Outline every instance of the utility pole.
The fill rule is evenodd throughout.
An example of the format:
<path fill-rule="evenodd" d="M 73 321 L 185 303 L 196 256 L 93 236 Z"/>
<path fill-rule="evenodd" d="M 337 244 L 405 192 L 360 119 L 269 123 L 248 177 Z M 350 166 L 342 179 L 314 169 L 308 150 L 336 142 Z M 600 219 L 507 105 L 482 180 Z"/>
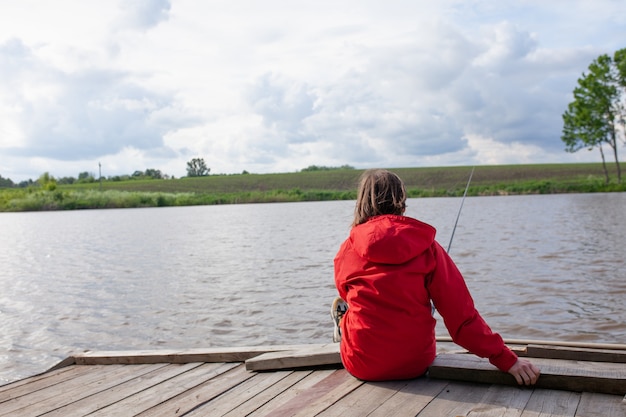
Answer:
<path fill-rule="evenodd" d="M 101 164 L 99 161 L 98 165 L 99 163 L 99 176 L 100 190 L 102 190 L 102 181 L 101 168 Z"/>

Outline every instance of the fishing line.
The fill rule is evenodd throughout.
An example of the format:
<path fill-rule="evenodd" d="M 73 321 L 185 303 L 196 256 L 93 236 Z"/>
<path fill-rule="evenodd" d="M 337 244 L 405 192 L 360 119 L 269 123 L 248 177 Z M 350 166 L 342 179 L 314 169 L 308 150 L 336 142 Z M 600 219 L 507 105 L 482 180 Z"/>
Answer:
<path fill-rule="evenodd" d="M 465 189 L 457 216 L 454 225 L 449 243 L 447 250 L 447 253 L 450 253 L 450 251 L 455 232 L 460 216 L 466 196 L 469 188 L 474 171 L 475 167 L 472 167 L 472 171 L 471 172 Z"/>
<path fill-rule="evenodd" d="M 463 206 L 471 181 L 474 171 L 475 167 L 473 167 L 471 172 L 464 192 L 461 203 L 455 222 L 452 232 L 449 244 L 447 249 L 447 253 L 449 254 L 457 225 Z M 431 312 L 434 316 L 436 309 L 435 304 L 431 300 Z"/>

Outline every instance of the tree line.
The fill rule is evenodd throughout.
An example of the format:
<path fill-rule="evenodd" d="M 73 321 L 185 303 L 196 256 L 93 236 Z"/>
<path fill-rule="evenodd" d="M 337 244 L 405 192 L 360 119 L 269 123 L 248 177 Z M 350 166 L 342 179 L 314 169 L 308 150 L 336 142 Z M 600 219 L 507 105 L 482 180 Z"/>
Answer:
<path fill-rule="evenodd" d="M 7 178 L 3 178 L 0 174 L 0 188 L 24 188 L 37 185 L 49 190 L 55 190 L 57 185 L 68 185 L 75 184 L 94 183 L 100 181 L 122 181 L 146 179 L 175 179 L 175 177 L 164 173 L 158 169 L 149 168 L 144 171 L 137 170 L 128 175 L 119 175 L 104 177 L 98 177 L 93 173 L 86 171 L 79 173 L 77 177 L 72 176 L 56 178 L 47 172 L 43 173 L 38 179 L 34 181 L 30 179 L 17 184 Z M 210 169 L 203 158 L 194 158 L 187 162 L 187 177 L 199 177 L 209 175 Z M 343 165 L 338 167 L 334 167 L 315 165 L 311 165 L 300 170 L 303 172 L 323 171 L 345 169 L 356 169 L 349 165 Z M 250 174 L 245 169 L 241 174 Z"/>
<path fill-rule="evenodd" d="M 10 178 L 3 178 L 0 174 L 0 188 L 25 188 L 30 186 L 37 185 L 48 187 L 53 187 L 49 184 L 56 184 L 60 185 L 65 184 L 69 185 L 73 184 L 94 183 L 101 179 L 104 181 L 123 181 L 141 179 L 168 179 L 173 178 L 157 169 L 147 169 L 144 171 L 136 171 L 132 174 L 128 175 L 119 175 L 97 178 L 96 175 L 87 171 L 79 173 L 77 177 L 68 176 L 56 178 L 47 172 L 41 174 L 39 178 L 34 181 L 30 179 L 15 184 Z"/>
<path fill-rule="evenodd" d="M 77 177 L 70 176 L 55 178 L 47 172 L 43 173 L 38 179 L 34 181 L 30 179 L 15 184 L 10 178 L 3 178 L 0 174 L 0 188 L 24 188 L 35 185 L 39 185 L 46 188 L 50 188 L 54 187 L 58 184 L 73 184 L 92 183 L 100 181 L 123 181 L 143 179 L 175 179 L 175 177 L 164 173 L 160 169 L 149 168 L 144 171 L 137 170 L 128 175 L 118 175 L 102 177 L 88 171 L 80 172 Z M 187 163 L 187 176 L 192 177 L 209 175 L 210 170 L 203 158 L 194 158 Z"/>

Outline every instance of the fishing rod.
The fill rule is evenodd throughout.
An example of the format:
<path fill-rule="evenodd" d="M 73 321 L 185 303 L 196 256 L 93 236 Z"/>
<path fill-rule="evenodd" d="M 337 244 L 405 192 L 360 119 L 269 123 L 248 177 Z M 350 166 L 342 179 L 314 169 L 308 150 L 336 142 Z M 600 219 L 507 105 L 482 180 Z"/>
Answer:
<path fill-rule="evenodd" d="M 460 216 L 466 196 L 471 182 L 475 167 L 472 167 L 472 171 L 471 172 L 464 192 L 460 206 L 452 232 L 449 244 L 447 249 L 447 253 L 450 253 L 450 251 L 455 232 Z"/>
<path fill-rule="evenodd" d="M 455 232 L 458 222 L 468 190 L 474 171 L 475 167 L 473 167 L 469 177 L 463 196 L 461 203 L 455 222 L 452 232 L 449 244 L 447 250 L 447 252 L 449 255 Z M 431 301 L 431 310 L 433 315 L 435 314 L 436 308 L 433 301 Z"/>

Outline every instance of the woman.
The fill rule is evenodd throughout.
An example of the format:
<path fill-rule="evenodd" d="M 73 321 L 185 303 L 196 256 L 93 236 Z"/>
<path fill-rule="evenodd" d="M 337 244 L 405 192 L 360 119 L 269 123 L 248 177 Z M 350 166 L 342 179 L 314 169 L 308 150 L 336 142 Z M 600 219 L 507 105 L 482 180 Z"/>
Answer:
<path fill-rule="evenodd" d="M 504 343 L 500 335 L 492 331 L 477 311 L 463 278 L 451 258 L 435 240 L 435 228 L 405 215 L 406 190 L 402 181 L 395 173 L 384 170 L 368 170 L 362 175 L 358 191 L 354 222 L 349 237 L 341 246 L 334 260 L 336 286 L 340 296 L 333 304 L 333 315 L 338 326 L 335 333 L 341 340 L 340 350 L 343 364 L 352 375 L 360 379 L 374 381 L 415 378 L 423 374 L 436 356 L 435 323 L 431 308 L 431 301 L 440 313 L 454 342 L 480 357 L 485 357 L 498 368 L 513 375 L 519 384 L 530 385 L 536 383 L 540 370 L 527 360 L 519 359 Z"/>

